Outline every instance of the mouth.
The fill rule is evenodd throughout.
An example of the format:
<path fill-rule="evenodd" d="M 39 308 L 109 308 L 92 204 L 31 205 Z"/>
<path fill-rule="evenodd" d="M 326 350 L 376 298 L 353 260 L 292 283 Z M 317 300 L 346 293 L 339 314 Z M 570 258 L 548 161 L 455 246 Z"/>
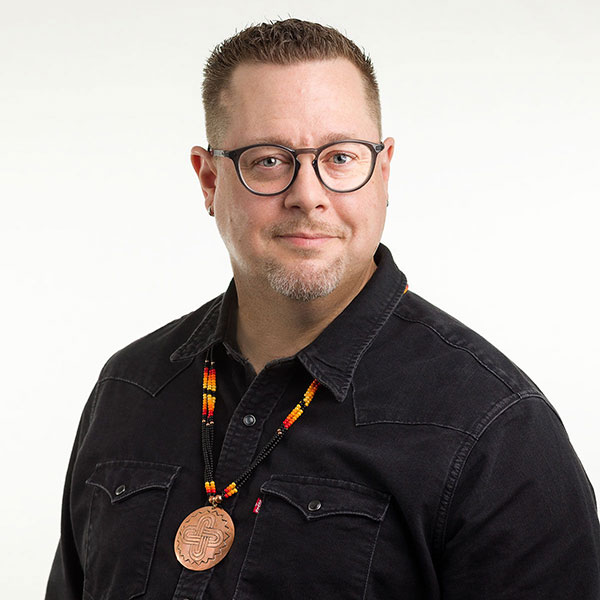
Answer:
<path fill-rule="evenodd" d="M 294 231 L 293 232 L 277 235 L 276 238 L 292 246 L 302 248 L 318 248 L 339 237 L 327 233 Z"/>

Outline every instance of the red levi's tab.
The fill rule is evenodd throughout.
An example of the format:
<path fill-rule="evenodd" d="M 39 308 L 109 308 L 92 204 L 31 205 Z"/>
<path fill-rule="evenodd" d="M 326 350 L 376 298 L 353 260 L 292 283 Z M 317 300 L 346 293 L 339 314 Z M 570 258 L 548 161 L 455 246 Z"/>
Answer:
<path fill-rule="evenodd" d="M 254 514 L 258 514 L 258 513 L 260 510 L 262 504 L 262 500 L 259 496 L 259 498 L 257 498 L 253 511 Z"/>

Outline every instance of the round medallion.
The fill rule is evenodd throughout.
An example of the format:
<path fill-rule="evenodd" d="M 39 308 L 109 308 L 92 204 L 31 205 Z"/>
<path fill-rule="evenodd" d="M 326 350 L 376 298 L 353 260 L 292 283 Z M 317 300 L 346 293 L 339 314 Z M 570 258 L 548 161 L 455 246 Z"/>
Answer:
<path fill-rule="evenodd" d="M 177 559 L 183 566 L 190 570 L 199 571 L 210 569 L 226 556 L 233 542 L 235 532 L 233 523 L 227 512 L 220 507 L 204 506 L 191 513 L 181 524 L 175 537 L 174 548 Z"/>

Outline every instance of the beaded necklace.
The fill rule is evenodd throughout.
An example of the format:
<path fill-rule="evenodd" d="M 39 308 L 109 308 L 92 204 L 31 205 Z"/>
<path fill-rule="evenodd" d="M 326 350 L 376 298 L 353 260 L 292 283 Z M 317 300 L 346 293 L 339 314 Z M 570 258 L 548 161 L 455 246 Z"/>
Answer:
<path fill-rule="evenodd" d="M 205 488 L 208 498 L 208 504 L 194 511 L 185 518 L 178 529 L 174 543 L 175 553 L 178 561 L 186 568 L 195 571 L 202 571 L 213 567 L 227 555 L 233 543 L 235 530 L 231 517 L 220 505 L 222 501 L 236 494 L 241 486 L 248 480 L 255 469 L 274 449 L 288 430 L 310 404 L 320 384 L 315 378 L 300 401 L 287 416 L 267 444 L 263 447 L 249 467 L 236 479 L 224 488 L 218 495 L 214 478 L 213 450 L 214 438 L 214 412 L 216 400 L 216 371 L 211 349 L 205 358 L 203 377 L 203 397 L 201 435 L 203 456 L 205 465 Z"/>

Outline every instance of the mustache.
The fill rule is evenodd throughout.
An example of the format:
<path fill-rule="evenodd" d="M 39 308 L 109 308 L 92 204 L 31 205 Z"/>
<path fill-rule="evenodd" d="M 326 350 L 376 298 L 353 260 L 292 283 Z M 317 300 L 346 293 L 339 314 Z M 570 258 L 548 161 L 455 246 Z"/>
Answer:
<path fill-rule="evenodd" d="M 339 226 L 335 226 L 329 223 L 305 219 L 298 219 L 274 225 L 268 229 L 269 236 L 274 237 L 289 235 L 300 232 L 315 234 L 322 234 L 326 236 L 337 237 L 342 238 L 346 236 L 346 228 Z"/>

